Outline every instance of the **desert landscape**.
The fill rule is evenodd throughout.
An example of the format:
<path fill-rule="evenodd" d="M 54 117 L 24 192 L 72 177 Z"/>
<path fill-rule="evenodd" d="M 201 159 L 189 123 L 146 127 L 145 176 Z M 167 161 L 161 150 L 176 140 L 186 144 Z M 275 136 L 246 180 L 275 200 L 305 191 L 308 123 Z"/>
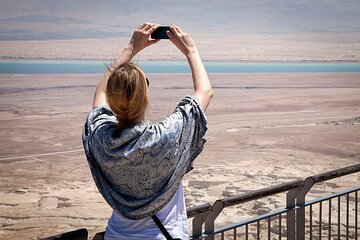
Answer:
<path fill-rule="evenodd" d="M 42 70 L 41 62 L 63 64 L 99 62 L 106 63 L 115 59 L 128 43 L 135 28 L 144 22 L 155 22 L 165 26 L 175 23 L 193 38 L 203 60 L 210 64 L 249 63 L 260 64 L 312 64 L 332 66 L 339 64 L 357 66 L 355 72 L 307 72 L 281 73 L 277 72 L 247 73 L 209 73 L 214 90 L 214 97 L 206 113 L 208 120 L 207 142 L 203 151 L 195 161 L 194 170 L 184 177 L 186 205 L 190 207 L 268 187 L 360 163 L 360 1 L 265 1 L 261 0 L 243 1 L 101 1 L 97 0 L 75 1 L 48 1 L 40 0 L 0 1 L 0 240 L 17 239 L 32 240 L 81 228 L 88 228 L 91 240 L 95 233 L 104 231 L 112 211 L 98 191 L 93 181 L 82 147 L 81 135 L 84 122 L 92 104 L 93 94 L 102 73 L 97 72 L 76 74 L 58 71 L 53 74 L 31 74 L 17 71 L 20 63 L 36 61 Z M 146 117 L 153 122 L 160 121 L 173 111 L 178 101 L 193 91 L 190 73 L 146 73 L 150 83 L 150 108 Z M 334 200 L 332 204 L 324 203 L 324 221 L 319 220 L 321 206 L 313 206 L 313 239 L 324 239 L 330 226 L 326 221 L 331 214 L 341 216 L 341 239 L 355 239 L 354 222 L 360 218 L 358 191 Z M 219 228 L 285 207 L 286 195 L 282 193 L 226 208 L 214 223 Z M 136 63 L 185 62 L 184 56 L 167 40 L 162 41 L 145 49 L 132 59 Z M 314 185 L 305 200 L 310 200 L 359 186 L 360 172 Z M 287 222 L 284 215 L 269 226 L 273 240 L 286 238 L 286 229 L 279 230 L 278 226 Z M 249 239 L 268 239 L 267 222 L 263 220 L 264 227 L 257 233 L 250 233 Z M 235 234 L 232 230 L 225 238 L 237 234 L 238 239 L 245 239 L 242 228 Z M 346 225 L 350 225 L 350 235 L 346 236 Z M 342 204 L 342 211 L 337 211 L 337 202 Z M 323 238 L 318 233 L 322 222 Z M 346 219 L 346 207 L 350 213 Z M 254 232 L 254 224 L 248 230 Z M 310 224 L 306 221 L 307 233 Z"/>
<path fill-rule="evenodd" d="M 207 142 L 204 151 L 195 162 L 195 169 L 185 177 L 186 204 L 190 207 L 205 203 L 212 203 L 217 199 L 227 197 L 359 163 L 360 157 L 360 73 L 291 73 L 255 74 L 209 74 L 214 88 L 214 98 L 207 112 L 208 122 Z M 94 90 L 100 77 L 98 74 L 8 75 L 2 74 L 0 78 L 0 125 L 0 239 L 34 239 L 84 227 L 88 229 L 91 236 L 105 229 L 111 210 L 98 192 L 94 184 L 82 149 L 81 134 L 83 124 L 91 105 Z M 192 94 L 191 74 L 147 74 L 150 81 L 151 104 L 147 118 L 155 123 L 173 111 L 176 104 L 184 95 Z M 285 196 L 275 196 L 270 199 L 258 200 L 225 211 L 215 225 L 222 226 L 284 206 Z M 357 186 L 360 180 L 360 174 L 357 173 L 321 184 L 309 196 L 313 198 Z"/>

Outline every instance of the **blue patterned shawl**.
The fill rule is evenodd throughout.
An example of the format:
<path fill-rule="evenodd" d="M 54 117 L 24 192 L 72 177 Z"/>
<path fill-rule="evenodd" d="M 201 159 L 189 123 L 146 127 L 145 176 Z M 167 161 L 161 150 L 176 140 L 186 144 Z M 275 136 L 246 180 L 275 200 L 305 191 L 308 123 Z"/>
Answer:
<path fill-rule="evenodd" d="M 197 99 L 191 96 L 187 96 L 180 101 L 173 113 L 157 124 L 145 122 L 126 129 L 119 134 L 116 127 L 117 121 L 111 110 L 107 107 L 96 107 L 89 114 L 86 120 L 82 136 L 85 153 L 95 182 L 100 192 L 107 202 L 116 212 L 129 219 L 135 220 L 148 217 L 156 213 L 168 203 L 176 191 L 184 175 L 192 169 L 192 163 L 202 150 L 205 142 L 204 136 L 207 129 L 207 119 Z"/>

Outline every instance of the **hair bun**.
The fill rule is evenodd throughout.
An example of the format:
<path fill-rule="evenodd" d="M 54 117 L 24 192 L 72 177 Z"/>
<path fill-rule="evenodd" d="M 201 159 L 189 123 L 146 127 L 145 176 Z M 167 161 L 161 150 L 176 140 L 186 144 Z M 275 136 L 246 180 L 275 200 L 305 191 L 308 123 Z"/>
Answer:
<path fill-rule="evenodd" d="M 113 69 L 110 73 L 106 90 L 107 100 L 110 108 L 116 116 L 118 121 L 118 126 L 120 131 L 124 129 L 132 126 L 142 121 L 149 102 L 148 100 L 146 78 L 143 72 L 135 63 L 127 62 Z"/>

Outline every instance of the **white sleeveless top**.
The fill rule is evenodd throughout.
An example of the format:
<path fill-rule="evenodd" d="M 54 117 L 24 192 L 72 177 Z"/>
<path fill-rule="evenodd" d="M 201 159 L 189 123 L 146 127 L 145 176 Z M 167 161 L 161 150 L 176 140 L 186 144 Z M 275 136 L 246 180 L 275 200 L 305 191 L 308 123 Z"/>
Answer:
<path fill-rule="evenodd" d="M 160 240 L 166 239 L 151 217 L 138 220 L 130 220 L 120 215 L 113 211 L 112 215 L 108 222 L 108 225 L 106 229 L 105 240 L 115 240 L 138 239 L 153 239 Z M 183 186 L 181 183 L 175 194 L 167 205 L 156 214 L 169 233 L 173 238 L 188 239 L 188 225 L 185 202 Z"/>

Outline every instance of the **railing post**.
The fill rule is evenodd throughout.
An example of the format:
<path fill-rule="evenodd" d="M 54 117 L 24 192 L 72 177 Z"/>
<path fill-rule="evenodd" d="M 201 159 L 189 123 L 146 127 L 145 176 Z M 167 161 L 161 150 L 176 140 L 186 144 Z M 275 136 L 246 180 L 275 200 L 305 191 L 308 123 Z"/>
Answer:
<path fill-rule="evenodd" d="M 305 179 L 304 184 L 304 185 L 301 190 L 298 194 L 296 198 L 296 206 L 298 207 L 296 211 L 296 232 L 297 240 L 305 239 L 305 198 L 306 194 L 310 191 L 315 182 L 313 178 L 309 177 Z"/>
<path fill-rule="evenodd" d="M 286 198 L 286 207 L 288 210 L 286 214 L 287 222 L 287 227 L 286 225 L 287 231 L 287 240 L 295 240 L 295 208 L 296 202 L 295 202 L 298 190 L 298 188 L 291 190 L 287 193 Z"/>
<path fill-rule="evenodd" d="M 205 234 L 211 235 L 208 237 L 206 237 L 206 240 L 214 240 L 214 234 L 213 236 L 214 230 L 214 224 L 215 220 L 224 208 L 224 204 L 223 201 L 219 200 L 216 200 L 212 207 L 212 210 L 207 217 L 205 221 Z"/>
<path fill-rule="evenodd" d="M 196 239 L 202 236 L 202 227 L 206 219 L 209 214 L 209 212 L 205 212 L 197 215 L 193 218 L 192 224 L 193 230 L 193 234 L 192 234 L 194 239 Z"/>

